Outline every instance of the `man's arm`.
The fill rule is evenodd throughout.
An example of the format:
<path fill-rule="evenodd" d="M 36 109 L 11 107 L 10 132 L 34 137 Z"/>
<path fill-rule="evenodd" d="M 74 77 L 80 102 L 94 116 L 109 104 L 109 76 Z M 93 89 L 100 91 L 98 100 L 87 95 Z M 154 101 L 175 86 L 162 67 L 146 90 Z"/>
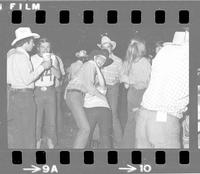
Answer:
<path fill-rule="evenodd" d="M 56 57 L 54 57 L 52 61 L 53 61 L 53 63 L 51 69 L 53 75 L 58 79 L 60 79 L 61 75 L 60 68 L 59 67 L 59 63 Z"/>
<path fill-rule="evenodd" d="M 17 69 L 20 74 L 20 77 L 21 75 L 23 81 L 26 86 L 30 84 L 36 80 L 44 70 L 44 67 L 41 65 L 40 65 L 35 69 L 33 71 L 31 61 L 25 56 L 27 55 L 22 54 L 18 54 L 14 56 L 19 56 L 14 59 L 15 62 L 13 63 L 16 65 Z M 20 60 L 19 62 L 19 58 L 20 56 Z"/>

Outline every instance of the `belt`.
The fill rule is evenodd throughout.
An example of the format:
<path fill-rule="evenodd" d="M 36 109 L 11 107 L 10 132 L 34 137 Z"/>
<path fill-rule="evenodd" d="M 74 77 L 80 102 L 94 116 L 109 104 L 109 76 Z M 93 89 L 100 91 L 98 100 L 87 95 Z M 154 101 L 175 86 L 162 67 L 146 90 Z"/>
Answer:
<path fill-rule="evenodd" d="M 42 91 L 47 91 L 47 89 L 54 88 L 54 86 L 45 86 L 39 87 L 41 86 L 36 86 L 36 89 L 40 89 Z"/>
<path fill-rule="evenodd" d="M 10 91 L 17 92 L 33 92 L 33 88 L 24 88 L 20 89 L 14 88 L 10 88 Z"/>
<path fill-rule="evenodd" d="M 81 90 L 77 89 L 67 89 L 67 92 L 78 92 L 82 94 L 83 95 L 84 94 Z"/>

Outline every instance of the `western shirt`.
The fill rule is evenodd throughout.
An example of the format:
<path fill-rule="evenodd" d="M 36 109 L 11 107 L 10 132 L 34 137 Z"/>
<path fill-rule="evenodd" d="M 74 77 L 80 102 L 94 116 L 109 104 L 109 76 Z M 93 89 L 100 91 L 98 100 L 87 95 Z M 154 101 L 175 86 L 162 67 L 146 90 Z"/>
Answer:
<path fill-rule="evenodd" d="M 29 54 L 21 47 L 16 48 L 12 49 L 7 53 L 7 83 L 11 85 L 12 88 L 22 89 L 25 88 L 34 88 L 34 82 L 38 77 L 44 70 L 44 67 L 41 65 L 37 65 L 39 66 L 35 69 L 33 69 L 32 63 L 31 63 Z"/>
<path fill-rule="evenodd" d="M 55 77 L 52 73 L 50 68 L 49 70 L 45 70 L 35 82 L 35 86 L 42 87 L 46 87 L 53 86 L 55 83 Z M 33 68 L 36 69 L 37 69 L 44 60 L 44 59 L 37 54 L 36 54 L 31 57 L 31 61 L 33 65 Z M 57 60 L 55 56 L 56 55 L 51 55 L 52 63 L 55 66 L 57 66 Z"/>
<path fill-rule="evenodd" d="M 113 53 L 109 55 L 109 59 L 110 57 L 113 61 L 114 62 L 110 65 L 103 68 L 102 71 L 104 77 L 107 85 L 116 85 L 114 84 L 119 83 L 122 67 L 122 61 L 119 57 L 115 56 Z"/>
<path fill-rule="evenodd" d="M 189 44 L 180 45 L 176 45 L 170 44 L 172 45 L 167 45 L 162 48 L 158 53 L 154 59 L 152 63 L 152 69 L 150 82 L 148 87 L 143 96 L 143 99 L 141 105 L 146 109 L 159 111 L 166 112 L 179 118 L 183 117 L 182 116 L 182 112 L 184 112 L 189 101 Z"/>

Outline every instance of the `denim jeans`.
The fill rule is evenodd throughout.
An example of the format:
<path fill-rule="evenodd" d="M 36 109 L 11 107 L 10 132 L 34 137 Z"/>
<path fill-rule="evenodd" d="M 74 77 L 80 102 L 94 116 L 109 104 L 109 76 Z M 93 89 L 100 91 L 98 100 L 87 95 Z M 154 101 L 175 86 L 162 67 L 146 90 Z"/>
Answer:
<path fill-rule="evenodd" d="M 133 87 L 131 87 L 128 89 L 127 98 L 127 102 L 128 106 L 127 107 L 128 113 L 128 117 L 124 131 L 123 139 L 121 144 L 121 148 L 134 148 L 135 146 L 135 129 L 136 125 L 135 125 L 136 120 L 137 110 L 134 111 L 134 109 L 140 108 L 138 107 L 140 106 L 142 99 L 143 95 L 145 90 L 144 89 L 138 90 Z"/>
<path fill-rule="evenodd" d="M 112 132 L 112 113 L 110 109 L 103 107 L 96 107 L 92 108 L 85 108 L 85 110 L 90 126 L 90 134 L 88 142 L 88 147 L 91 147 L 91 142 L 94 131 L 94 130 L 97 124 L 99 126 L 100 138 L 100 148 L 111 148 L 112 146 L 112 142 L 111 138 Z"/>
<path fill-rule="evenodd" d="M 145 109 L 146 108 L 141 108 L 137 117 L 136 122 L 136 148 L 179 148 L 181 147 L 180 138 L 180 122 L 178 118 L 169 114 L 167 114 L 167 118 L 166 122 L 164 121 L 157 121 L 156 117 L 157 115 L 157 111 L 153 111 Z"/>
<path fill-rule="evenodd" d="M 108 85 L 107 88 L 108 86 L 107 94 L 107 98 L 112 111 L 113 127 L 114 145 L 115 143 L 116 147 L 121 143 L 122 135 L 122 129 L 120 121 L 118 115 L 119 115 L 118 112 L 118 105 L 119 89 L 119 83 L 118 83 L 114 85 Z"/>
<path fill-rule="evenodd" d="M 34 93 L 30 91 L 24 92 L 9 91 L 8 105 L 7 120 L 8 141 L 8 148 L 27 149 L 34 149 L 35 147 L 35 124 L 36 114 L 35 116 L 36 109 L 33 94 Z"/>
<path fill-rule="evenodd" d="M 62 90 L 62 86 L 58 86 L 60 87 L 56 87 L 56 110 L 57 126 L 57 132 L 62 132 L 63 130 L 63 113 L 61 105 L 62 105 L 62 101 L 63 103 L 64 101 L 62 97 L 63 96 L 62 93 L 63 95 Z"/>
<path fill-rule="evenodd" d="M 36 140 L 38 141 L 44 136 L 51 139 L 54 145 L 58 144 L 57 143 L 56 124 L 56 94 L 55 89 L 54 87 L 50 87 L 45 91 L 41 91 L 41 89 L 37 88 L 35 90 L 35 99 L 37 108 L 36 121 Z M 44 132 L 42 131 L 45 130 Z"/>
<path fill-rule="evenodd" d="M 77 91 L 69 91 L 68 93 L 67 91 L 66 102 L 67 106 L 68 106 L 72 113 L 77 125 L 78 129 L 78 130 L 74 143 L 73 148 L 78 149 L 82 149 L 86 147 L 87 145 L 88 140 L 90 132 L 90 128 L 89 124 L 85 111 L 83 107 L 84 97 L 82 93 Z"/>

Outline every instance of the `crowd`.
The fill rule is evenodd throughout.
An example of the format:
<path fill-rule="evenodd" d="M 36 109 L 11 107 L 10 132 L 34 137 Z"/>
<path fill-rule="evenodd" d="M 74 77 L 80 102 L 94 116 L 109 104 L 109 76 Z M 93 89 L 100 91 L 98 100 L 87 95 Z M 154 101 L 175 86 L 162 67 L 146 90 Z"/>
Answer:
<path fill-rule="evenodd" d="M 62 123 L 61 100 L 63 98 L 75 121 L 78 129 L 72 148 L 78 149 L 91 148 L 93 139 L 96 139 L 99 143 L 98 148 L 179 148 L 188 146 L 188 141 L 181 140 L 181 135 L 188 135 L 186 129 L 189 130 L 186 117 L 189 100 L 189 30 L 175 32 L 172 42 L 157 42 L 155 46 L 155 55 L 151 60 L 147 54 L 146 42 L 140 37 L 136 36 L 130 40 L 124 59 L 120 58 L 114 53 L 117 43 L 111 40 L 107 34 L 101 35 L 101 42 L 97 44 L 98 48 L 92 51 L 88 54 L 86 50 L 81 50 L 76 53 L 77 61 L 69 65 L 64 65 L 61 58 L 52 51 L 51 42 L 46 38 L 40 38 L 40 35 L 33 33 L 29 27 L 20 27 L 15 32 L 15 40 L 10 44 L 14 47 L 7 54 L 7 89 L 8 102 L 7 106 L 8 144 L 8 148 L 24 148 L 26 149 L 41 148 L 41 141 L 44 135 L 46 137 L 48 148 L 52 149 L 56 147 L 58 140 L 57 132 L 59 127 Z M 125 127 L 122 127 L 118 112 L 121 107 L 120 103 L 121 83 L 126 93 L 127 110 L 128 115 Z M 33 49 L 36 43 L 36 52 L 32 56 L 29 54 Z M 64 88 L 63 92 L 63 79 L 65 79 Z"/>

